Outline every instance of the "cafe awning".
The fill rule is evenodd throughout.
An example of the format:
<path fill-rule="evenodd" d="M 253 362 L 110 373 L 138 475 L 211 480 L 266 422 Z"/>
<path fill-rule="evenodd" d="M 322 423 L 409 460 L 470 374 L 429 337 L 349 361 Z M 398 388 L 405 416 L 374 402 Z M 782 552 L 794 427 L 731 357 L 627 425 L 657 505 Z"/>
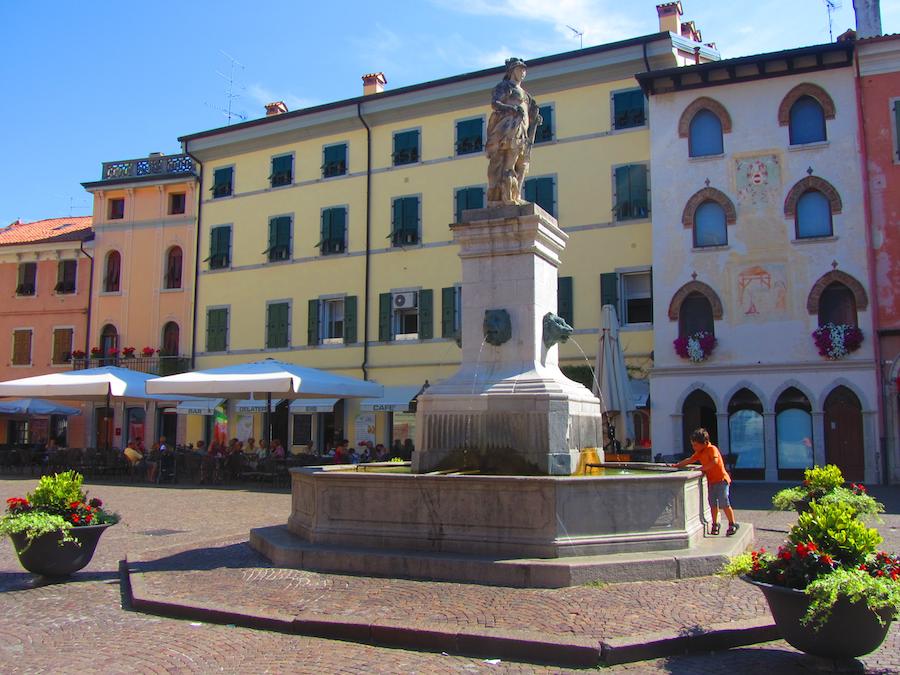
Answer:
<path fill-rule="evenodd" d="M 332 412 L 335 404 L 340 399 L 334 398 L 310 399 L 307 398 L 303 399 L 296 399 L 291 402 L 290 407 L 290 413 L 301 413 Z"/>
<path fill-rule="evenodd" d="M 412 386 L 384 386 L 384 396 L 377 398 L 366 398 L 361 401 L 360 410 L 367 411 L 408 412 L 411 400 L 418 394 L 421 389 L 421 385 L 414 385 Z"/>
<path fill-rule="evenodd" d="M 239 400 L 236 404 L 235 409 L 237 413 L 265 413 L 267 402 L 264 397 L 262 400 L 254 399 Z M 271 411 L 274 412 L 275 408 L 282 400 L 273 398 L 271 402 Z"/>
<path fill-rule="evenodd" d="M 215 408 L 223 403 L 225 399 L 199 399 L 186 400 L 179 402 L 175 410 L 177 414 L 186 415 L 210 415 L 214 414 Z"/>

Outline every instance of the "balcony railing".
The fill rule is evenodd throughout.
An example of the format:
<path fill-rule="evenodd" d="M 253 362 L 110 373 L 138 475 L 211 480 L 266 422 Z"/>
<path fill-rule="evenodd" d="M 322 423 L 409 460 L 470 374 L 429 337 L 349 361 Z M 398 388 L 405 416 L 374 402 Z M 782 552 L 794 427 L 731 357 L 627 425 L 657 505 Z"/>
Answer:
<path fill-rule="evenodd" d="M 102 180 L 110 180 L 151 176 L 163 176 L 196 175 L 196 168 L 194 162 L 186 153 L 176 155 L 162 155 L 143 158 L 110 162 L 104 162 L 102 166 Z"/>
<path fill-rule="evenodd" d="M 114 357 L 92 358 L 84 357 L 71 359 L 72 370 L 80 370 L 111 365 L 149 374 L 164 376 L 190 371 L 190 358 L 181 356 L 133 357 L 118 356 Z"/>

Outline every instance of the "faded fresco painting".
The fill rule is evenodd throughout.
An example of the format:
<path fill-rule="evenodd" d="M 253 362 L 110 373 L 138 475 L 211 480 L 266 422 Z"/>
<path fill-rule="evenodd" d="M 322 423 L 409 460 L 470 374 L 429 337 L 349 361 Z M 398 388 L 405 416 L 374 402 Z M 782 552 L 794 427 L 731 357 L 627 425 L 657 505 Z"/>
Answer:
<path fill-rule="evenodd" d="M 774 153 L 757 156 L 740 158 L 736 159 L 736 190 L 738 201 L 742 206 L 763 207 L 781 199 L 781 188 L 780 161 Z"/>
<path fill-rule="evenodd" d="M 738 269 L 734 287 L 737 294 L 736 305 L 739 309 L 738 316 L 742 316 L 745 320 L 767 320 L 783 318 L 788 315 L 788 290 L 786 265 L 774 263 L 760 263 Z"/>

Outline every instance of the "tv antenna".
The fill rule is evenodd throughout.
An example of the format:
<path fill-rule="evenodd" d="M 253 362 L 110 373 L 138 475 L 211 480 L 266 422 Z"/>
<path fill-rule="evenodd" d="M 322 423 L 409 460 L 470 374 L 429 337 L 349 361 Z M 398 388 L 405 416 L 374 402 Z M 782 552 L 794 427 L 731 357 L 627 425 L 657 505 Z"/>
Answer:
<path fill-rule="evenodd" d="M 584 32 L 577 29 L 569 25 L 565 26 L 570 29 L 574 33 L 574 37 L 578 37 L 580 41 L 580 49 L 583 49 L 583 36 Z"/>
<path fill-rule="evenodd" d="M 833 15 L 836 10 L 842 8 L 842 0 L 824 0 L 825 3 L 828 21 L 829 37 L 829 41 L 833 43 Z"/>
<path fill-rule="evenodd" d="M 214 71 L 226 81 L 226 104 L 224 108 L 207 104 L 208 106 L 220 111 L 227 119 L 227 125 L 230 125 L 233 117 L 243 121 L 247 119 L 247 114 L 233 111 L 233 105 L 236 99 L 240 97 L 240 93 L 235 92 L 235 89 L 243 90 L 243 86 L 237 86 L 235 82 L 235 77 L 236 69 L 244 70 L 244 65 L 223 50 L 219 52 L 229 60 L 230 66 L 228 74 L 223 73 L 219 71 Z"/>

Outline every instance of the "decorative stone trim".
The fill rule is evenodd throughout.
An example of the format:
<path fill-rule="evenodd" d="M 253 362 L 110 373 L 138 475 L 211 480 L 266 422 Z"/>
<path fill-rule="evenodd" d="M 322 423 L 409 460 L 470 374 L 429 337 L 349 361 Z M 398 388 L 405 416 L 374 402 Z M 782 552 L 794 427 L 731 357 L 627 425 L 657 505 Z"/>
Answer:
<path fill-rule="evenodd" d="M 685 228 L 692 228 L 694 224 L 695 212 L 700 205 L 707 201 L 712 201 L 718 204 L 723 208 L 726 218 L 726 224 L 730 225 L 736 223 L 736 209 L 733 203 L 726 194 L 716 188 L 706 187 L 693 194 L 688 201 L 685 206 L 682 217 L 682 223 Z"/>
<path fill-rule="evenodd" d="M 812 83 L 801 83 L 790 90 L 782 100 L 778 112 L 778 121 L 780 126 L 788 126 L 790 121 L 790 110 L 794 103 L 800 98 L 804 96 L 809 96 L 815 99 L 822 107 L 825 119 L 835 119 L 836 110 L 834 102 L 830 95 L 821 87 Z"/>
<path fill-rule="evenodd" d="M 686 138 L 689 136 L 689 131 L 690 123 L 693 118 L 700 110 L 705 109 L 710 111 L 718 117 L 721 123 L 723 133 L 730 133 L 732 126 L 732 121 L 730 115 L 725 107 L 717 101 L 708 97 L 700 97 L 688 105 L 685 109 L 680 118 L 678 126 L 679 137 Z"/>
<path fill-rule="evenodd" d="M 867 294 L 863 286 L 856 278 L 845 272 L 838 270 L 832 270 L 818 279 L 813 286 L 809 294 L 807 301 L 807 310 L 810 315 L 817 315 L 819 307 L 820 298 L 825 289 L 831 284 L 837 282 L 842 284 L 848 288 L 853 293 L 856 305 L 857 311 L 862 311 L 866 309 L 868 305 L 868 299 Z"/>
<path fill-rule="evenodd" d="M 838 192 L 834 186 L 823 178 L 811 175 L 804 178 L 799 181 L 792 187 L 788 193 L 784 203 L 784 212 L 785 216 L 791 218 L 795 217 L 797 203 L 800 197 L 807 191 L 814 190 L 821 192 L 830 202 L 832 214 L 839 214 L 842 210 L 842 201 Z"/>
<path fill-rule="evenodd" d="M 676 321 L 679 319 L 680 307 L 687 296 L 694 292 L 699 293 L 708 299 L 712 309 L 713 318 L 720 321 L 723 317 L 723 305 L 717 294 L 708 284 L 694 280 L 685 284 L 673 295 L 668 311 L 669 320 Z"/>

